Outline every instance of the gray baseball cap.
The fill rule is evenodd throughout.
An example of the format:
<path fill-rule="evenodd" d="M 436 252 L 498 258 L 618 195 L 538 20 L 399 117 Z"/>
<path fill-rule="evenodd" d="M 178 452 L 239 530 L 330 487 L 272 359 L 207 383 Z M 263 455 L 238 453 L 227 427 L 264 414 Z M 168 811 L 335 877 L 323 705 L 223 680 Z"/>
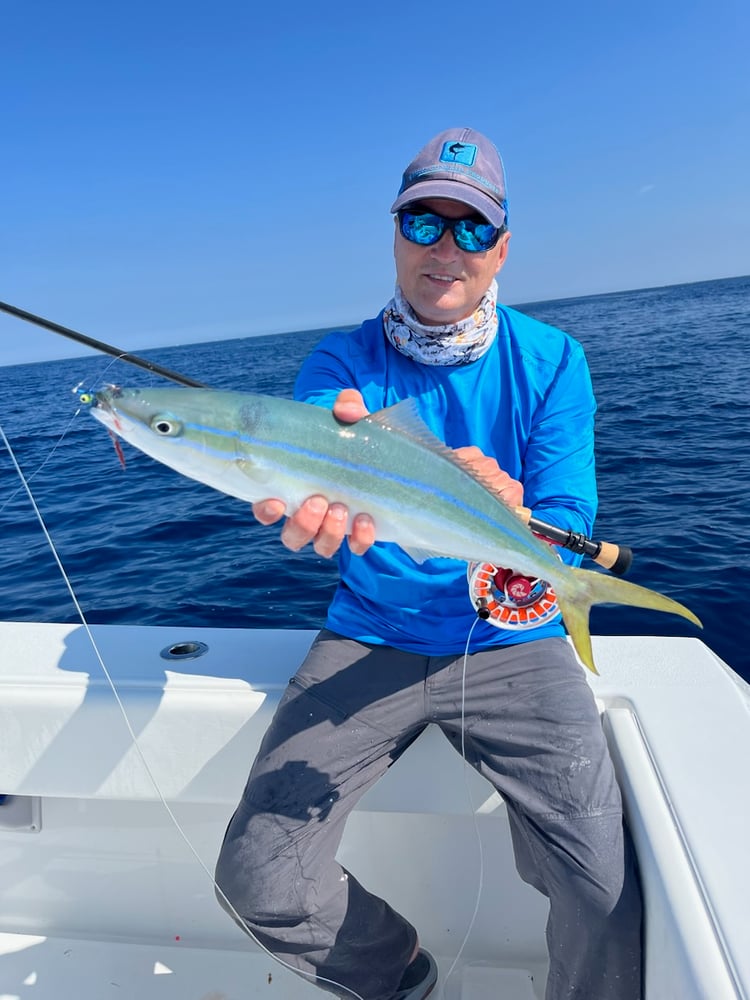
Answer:
<path fill-rule="evenodd" d="M 507 224 L 508 215 L 504 169 L 500 155 L 492 142 L 481 133 L 469 128 L 453 128 L 440 133 L 427 143 L 405 170 L 398 196 L 391 209 L 392 214 L 411 203 L 430 198 L 446 198 L 468 204 L 475 209 L 497 228 Z"/>

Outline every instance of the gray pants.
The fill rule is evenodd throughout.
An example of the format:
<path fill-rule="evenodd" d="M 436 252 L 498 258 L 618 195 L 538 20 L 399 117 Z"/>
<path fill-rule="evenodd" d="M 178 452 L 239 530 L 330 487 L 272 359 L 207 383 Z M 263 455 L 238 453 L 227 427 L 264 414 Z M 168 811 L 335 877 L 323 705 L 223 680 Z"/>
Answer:
<path fill-rule="evenodd" d="M 417 931 L 385 902 L 367 891 L 334 860 L 347 816 L 364 792 L 392 765 L 430 722 L 438 725 L 457 748 L 461 746 L 462 656 L 429 657 L 360 643 L 323 631 L 289 685 L 266 734 L 239 805 L 229 825 L 217 865 L 216 881 L 256 937 L 283 961 L 318 978 L 320 986 L 346 998 L 353 992 L 366 1000 L 391 1000 L 415 946 Z M 638 1000 L 641 995 L 641 900 L 632 849 L 623 828 L 621 801 L 592 692 L 564 639 L 545 639 L 470 655 L 466 672 L 464 716 L 465 750 L 468 761 L 495 786 L 507 803 L 518 873 L 550 899 L 547 939 L 550 961 L 546 1000 Z M 342 985 L 337 991 L 322 978 Z"/>

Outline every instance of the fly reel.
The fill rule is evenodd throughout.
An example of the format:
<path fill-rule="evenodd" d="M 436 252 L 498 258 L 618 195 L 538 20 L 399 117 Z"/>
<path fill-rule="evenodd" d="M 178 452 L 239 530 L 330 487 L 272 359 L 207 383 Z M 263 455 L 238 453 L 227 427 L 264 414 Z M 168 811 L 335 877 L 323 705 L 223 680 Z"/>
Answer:
<path fill-rule="evenodd" d="M 546 623 L 559 614 L 559 608 L 554 591 L 546 581 L 526 576 L 509 569 L 499 568 L 487 562 L 469 564 L 467 572 L 470 595 L 479 617 L 497 627 L 512 630 L 526 630 Z"/>

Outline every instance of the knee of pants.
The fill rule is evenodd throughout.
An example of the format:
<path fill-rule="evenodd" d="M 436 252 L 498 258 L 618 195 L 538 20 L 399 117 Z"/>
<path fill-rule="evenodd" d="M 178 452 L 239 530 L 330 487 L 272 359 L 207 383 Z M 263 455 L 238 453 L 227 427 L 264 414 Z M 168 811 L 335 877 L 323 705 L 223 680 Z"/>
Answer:
<path fill-rule="evenodd" d="M 294 922 L 305 918 L 309 911 L 307 895 L 314 890 L 315 880 L 310 872 L 304 871 L 304 854 L 292 845 L 287 845 L 285 850 L 279 852 L 254 822 L 252 830 L 248 828 L 235 837 L 231 823 L 217 861 L 215 879 L 218 887 L 217 897 L 222 907 L 236 919 L 235 911 L 246 923 L 262 925 L 277 922 Z"/>
<path fill-rule="evenodd" d="M 620 817 L 614 823 L 609 817 L 589 817 L 584 825 L 590 835 L 592 826 L 599 835 L 589 836 L 576 844 L 573 851 L 556 849 L 556 888 L 565 895 L 573 894 L 577 908 L 598 919 L 608 918 L 617 911 L 638 909 L 640 899 L 635 864 L 628 845 L 624 840 Z"/>
<path fill-rule="evenodd" d="M 606 917 L 627 900 L 637 900 L 635 867 L 628 838 L 624 834 L 621 812 L 574 817 L 549 817 L 535 822 L 509 814 L 518 870 L 525 880 L 549 897 L 556 904 L 586 912 L 596 919 Z"/>

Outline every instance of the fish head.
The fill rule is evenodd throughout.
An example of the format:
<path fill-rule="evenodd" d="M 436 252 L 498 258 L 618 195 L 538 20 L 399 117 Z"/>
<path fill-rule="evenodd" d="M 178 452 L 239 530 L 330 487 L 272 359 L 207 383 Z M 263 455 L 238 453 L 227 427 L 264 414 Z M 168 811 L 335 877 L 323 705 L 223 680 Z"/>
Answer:
<path fill-rule="evenodd" d="M 216 390 L 183 388 L 139 389 L 110 386 L 79 400 L 90 405 L 90 411 L 110 432 L 157 461 L 184 475 L 234 496 L 253 501 L 268 496 L 268 469 L 259 453 L 259 439 L 268 418 L 268 408 L 262 397 L 246 393 L 227 393 Z"/>
<path fill-rule="evenodd" d="M 91 395 L 82 394 L 81 402 L 90 402 L 92 415 L 113 433 L 149 454 L 165 439 L 180 437 L 184 430 L 184 420 L 176 414 L 172 395 L 165 396 L 158 390 L 123 389 L 116 386 L 110 386 Z"/>

